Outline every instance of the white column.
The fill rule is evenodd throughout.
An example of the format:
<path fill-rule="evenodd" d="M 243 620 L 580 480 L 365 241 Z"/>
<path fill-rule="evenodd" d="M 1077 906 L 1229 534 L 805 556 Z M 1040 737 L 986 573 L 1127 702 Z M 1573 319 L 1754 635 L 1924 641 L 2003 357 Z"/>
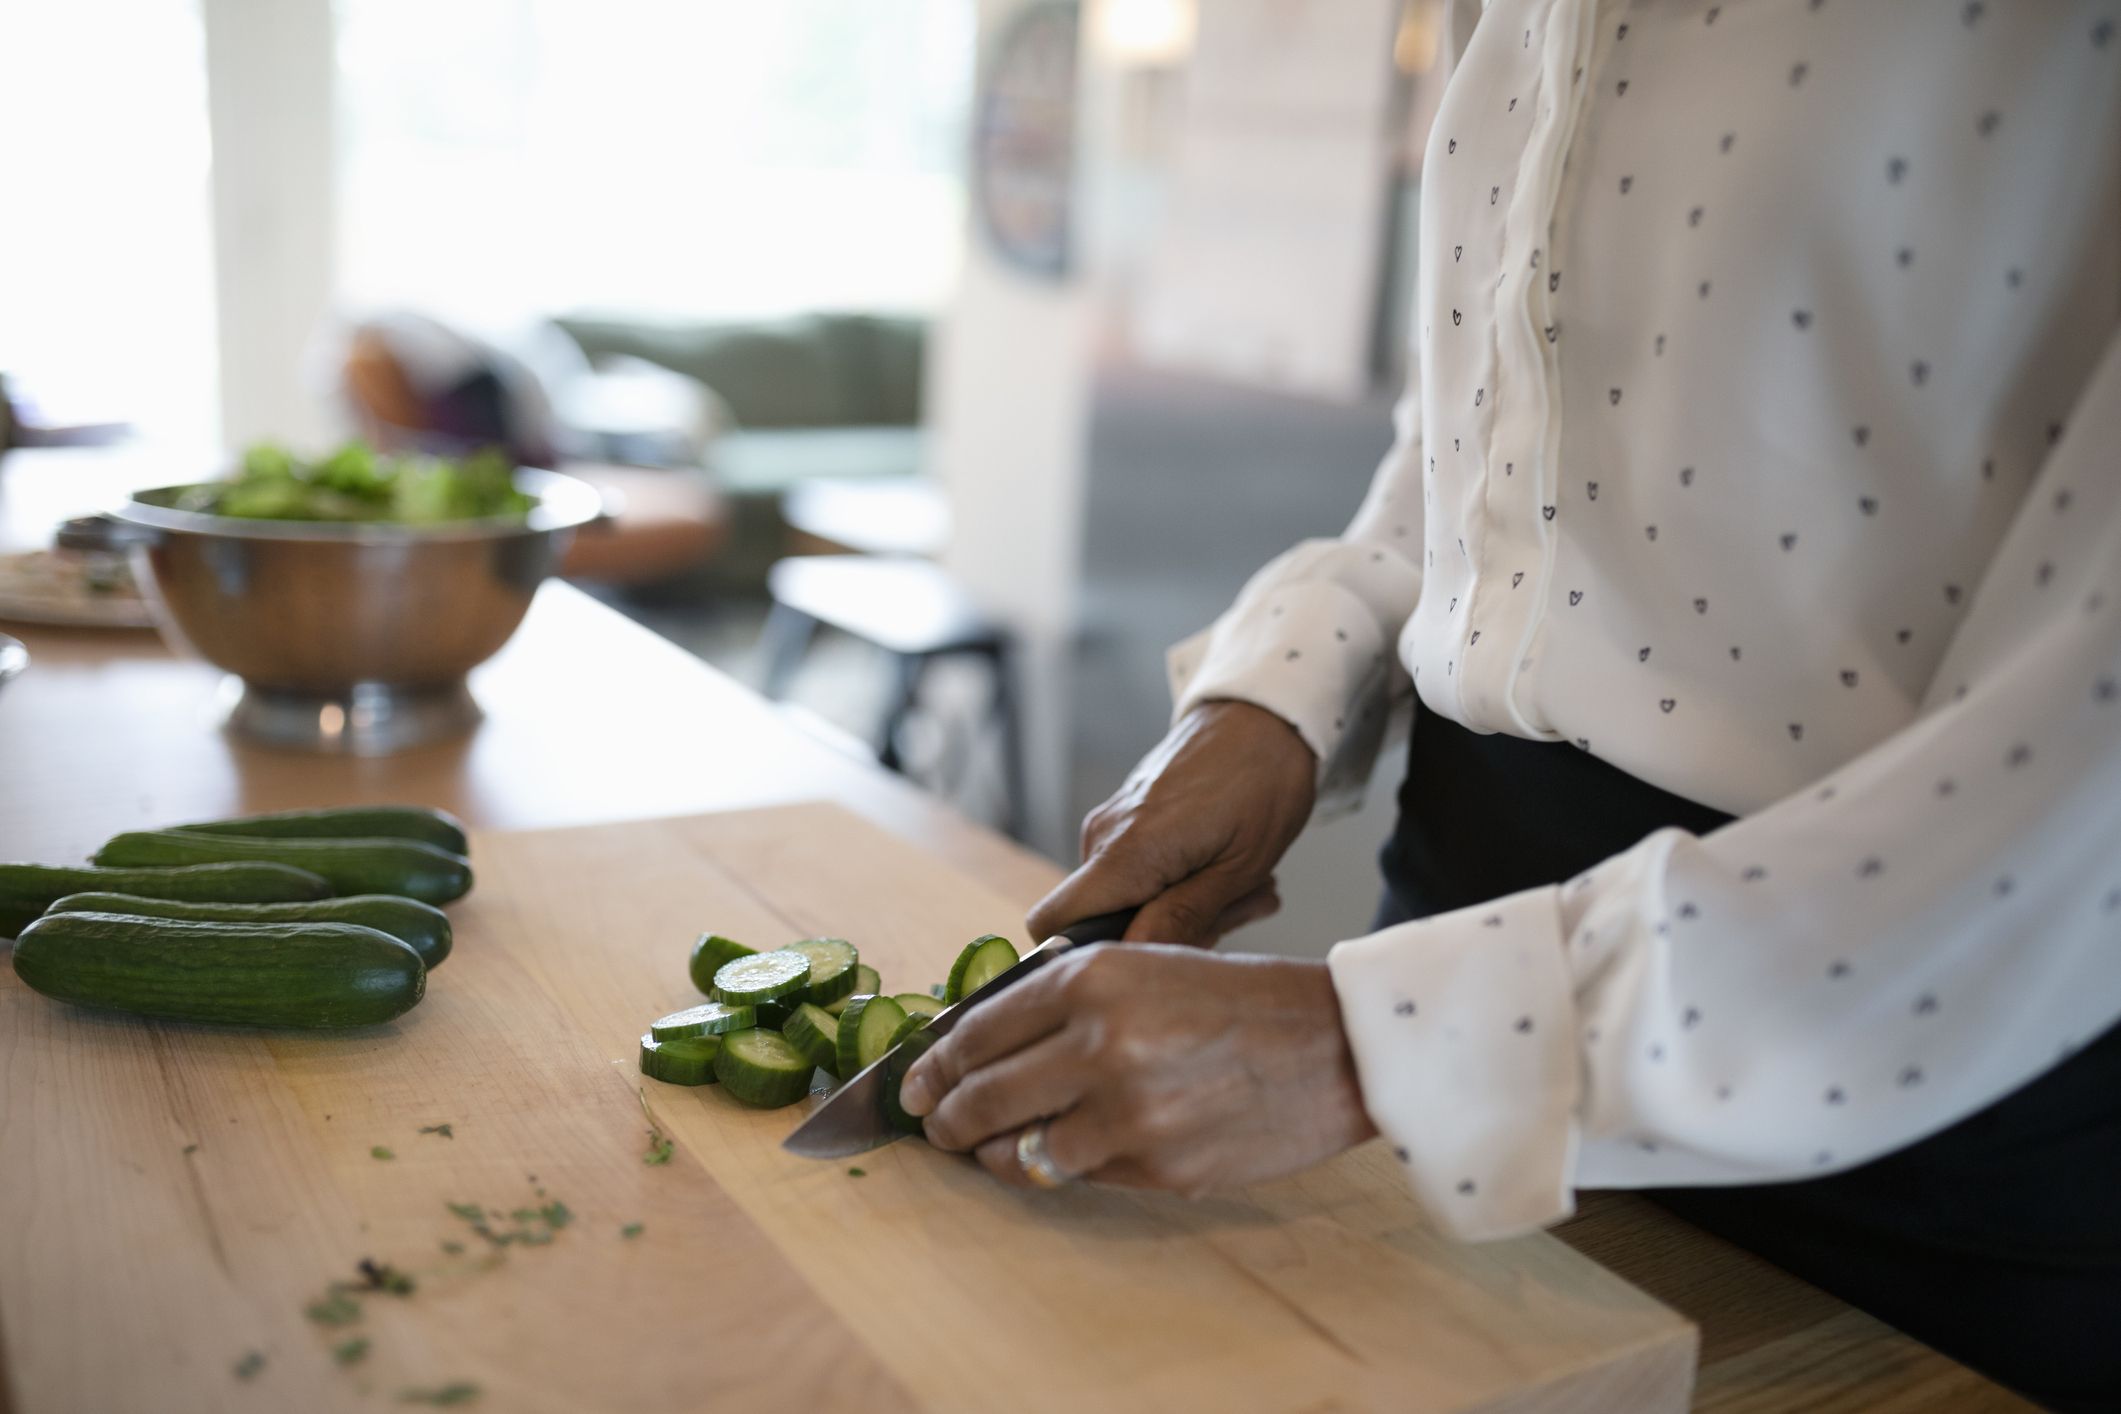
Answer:
<path fill-rule="evenodd" d="M 1071 655 L 1077 615 L 1085 444 L 1091 389 L 1091 301 L 1079 272 L 1057 282 L 1024 273 L 995 259 L 977 225 L 968 234 L 962 277 L 939 322 L 927 380 L 930 470 L 948 491 L 953 511 L 952 540 L 944 562 L 983 603 L 1008 619 L 1020 638 L 1030 843 L 1061 858 L 1074 856 L 1076 822 L 1064 819 L 1069 737 L 1063 678 Z M 1000 27 L 1021 7 L 1015 0 L 979 0 L 982 61 Z"/>
<path fill-rule="evenodd" d="M 330 311 L 334 268 L 334 33 L 331 0 L 201 0 L 206 49 L 213 158 L 212 194 L 223 438 L 231 448 L 267 436 L 311 446 L 330 434 L 332 423 L 307 359 Z"/>

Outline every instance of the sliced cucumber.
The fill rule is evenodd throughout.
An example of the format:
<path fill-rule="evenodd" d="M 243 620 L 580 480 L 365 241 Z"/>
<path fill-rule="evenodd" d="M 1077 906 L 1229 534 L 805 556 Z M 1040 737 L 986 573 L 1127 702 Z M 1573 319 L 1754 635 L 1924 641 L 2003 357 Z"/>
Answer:
<path fill-rule="evenodd" d="M 716 1000 L 733 1005 L 754 1005 L 795 996 L 807 986 L 810 973 L 810 960 L 802 954 L 786 949 L 733 959 L 717 969 L 713 977 L 712 994 Z"/>
<path fill-rule="evenodd" d="M 904 993 L 894 995 L 892 999 L 898 1003 L 910 1016 L 917 1016 L 926 1019 L 932 1018 L 945 1009 L 945 1004 L 939 999 L 924 993 Z"/>
<path fill-rule="evenodd" d="M 908 1114 L 899 1103 L 900 1088 L 906 1074 L 916 1060 L 939 1039 L 935 1033 L 916 1023 L 900 1037 L 897 1049 L 891 1052 L 885 1070 L 881 1098 L 886 1117 L 893 1126 L 903 1132 L 917 1134 L 923 1131 L 923 1118 Z M 908 1018 L 917 1023 L 919 1018 Z"/>
<path fill-rule="evenodd" d="M 942 1000 L 953 1005 L 1019 961 L 1018 952 L 1008 940 L 998 935 L 986 935 L 968 944 L 953 963 Z"/>
<path fill-rule="evenodd" d="M 825 1005 L 826 1009 L 834 1015 L 841 1015 L 852 995 L 877 995 L 881 993 L 881 980 L 877 970 L 867 964 L 859 964 L 855 970 L 855 984 L 850 994 Z"/>
<path fill-rule="evenodd" d="M 755 1029 L 729 1033 L 719 1039 L 720 1049 L 714 1061 L 714 1074 L 731 1096 L 748 1105 L 760 1108 L 778 1108 L 800 1101 L 808 1091 L 814 1065 L 808 1057 L 778 1033 Z"/>
<path fill-rule="evenodd" d="M 668 1015 L 652 1023 L 650 1035 L 659 1042 L 688 1037 L 712 1036 L 757 1025 L 755 1007 L 735 1006 L 719 1002 L 707 1002 Z"/>
<path fill-rule="evenodd" d="M 887 1053 L 890 1036 L 906 1020 L 907 1012 L 893 998 L 878 996 L 857 996 L 840 1016 L 837 1037 L 839 1074 L 843 1078 L 850 1078 Z"/>
<path fill-rule="evenodd" d="M 649 1034 L 641 1037 L 640 1068 L 644 1075 L 668 1083 L 696 1086 L 716 1082 L 715 1059 L 721 1047 L 721 1037 L 701 1035 L 660 1040 Z"/>
<path fill-rule="evenodd" d="M 792 944 L 785 950 L 800 953 L 810 960 L 811 968 L 809 982 L 804 994 L 804 1001 L 823 1005 L 855 992 L 859 962 L 856 948 L 846 940 L 833 938 L 814 938 Z"/>
<path fill-rule="evenodd" d="M 690 956 L 690 975 L 695 986 L 703 993 L 712 993 L 714 976 L 721 966 L 733 959 L 755 955 L 755 950 L 728 938 L 710 933 L 703 933 L 695 943 Z"/>
<path fill-rule="evenodd" d="M 782 1035 L 817 1066 L 838 1078 L 837 1044 L 839 1020 L 814 1003 L 805 1003 L 798 1006 L 782 1027 Z"/>

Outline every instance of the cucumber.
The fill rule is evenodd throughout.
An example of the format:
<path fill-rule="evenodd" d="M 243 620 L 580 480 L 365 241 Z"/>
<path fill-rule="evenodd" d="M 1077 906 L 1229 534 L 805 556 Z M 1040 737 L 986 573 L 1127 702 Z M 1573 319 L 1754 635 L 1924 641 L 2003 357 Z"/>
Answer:
<path fill-rule="evenodd" d="M 16 941 L 12 965 L 30 988 L 58 1000 L 157 1017 L 274 1027 L 329 1028 L 371 1025 L 391 1020 L 413 1007 L 424 993 L 425 969 L 413 947 L 379 930 L 345 923 L 217 923 L 143 918 L 116 914 L 73 912 L 48 915 L 25 928 Z"/>
<path fill-rule="evenodd" d="M 712 993 L 714 973 L 725 963 L 739 957 L 754 956 L 755 950 L 722 936 L 704 932 L 695 943 L 690 958 L 690 976 L 696 988 L 703 993 Z"/>
<path fill-rule="evenodd" d="M 757 1028 L 775 1031 L 781 1030 L 799 1003 L 800 993 L 779 1001 L 760 1002 L 755 1006 Z"/>
<path fill-rule="evenodd" d="M 714 1063 L 721 1047 L 721 1036 L 699 1035 L 660 1040 L 651 1034 L 643 1034 L 640 1044 L 640 1070 L 646 1076 L 668 1083 L 693 1086 L 715 1083 Z"/>
<path fill-rule="evenodd" d="M 942 1000 L 947 1004 L 954 1004 L 1020 960 L 1015 948 L 1007 939 L 996 935 L 986 935 L 972 941 L 962 950 L 952 966 Z"/>
<path fill-rule="evenodd" d="M 721 1047 L 714 1061 L 714 1073 L 727 1093 L 741 1102 L 759 1108 L 778 1108 L 797 1102 L 807 1095 L 814 1067 L 810 1059 L 778 1033 L 755 1029 L 730 1033 L 720 1038 Z"/>
<path fill-rule="evenodd" d="M 854 993 L 859 963 L 857 949 L 846 940 L 831 938 L 814 938 L 792 944 L 787 950 L 803 954 L 811 963 L 810 979 L 803 996 L 805 1001 L 822 1005 Z"/>
<path fill-rule="evenodd" d="M 782 1035 L 809 1059 L 814 1066 L 838 1078 L 837 1040 L 839 1029 L 839 1020 L 814 1003 L 803 1003 L 796 1008 L 782 1028 Z"/>
<path fill-rule="evenodd" d="M 756 1014 L 754 1008 L 708 1002 L 667 1015 L 652 1024 L 649 1036 L 658 1041 L 669 1041 L 689 1037 L 711 1036 L 756 1026 Z"/>
<path fill-rule="evenodd" d="M 839 1018 L 837 1041 L 838 1074 L 844 1079 L 851 1078 L 885 1054 L 891 1034 L 907 1019 L 906 1010 L 890 997 L 857 996 Z"/>
<path fill-rule="evenodd" d="M 877 970 L 863 962 L 855 967 L 855 982 L 851 992 L 830 1003 L 823 1004 L 828 1012 L 836 1016 L 841 1015 L 852 996 L 881 994 L 881 980 Z"/>
<path fill-rule="evenodd" d="M 435 904 L 450 902 L 469 891 L 473 879 L 467 860 L 429 845 L 403 839 L 266 839 L 170 831 L 125 833 L 112 838 L 93 858 L 101 865 L 176 865 L 233 861 L 267 861 L 304 868 L 325 878 L 336 892 L 347 894 L 379 893 L 396 894 Z"/>
<path fill-rule="evenodd" d="M 923 1119 L 907 1113 L 899 1103 L 900 1090 L 904 1077 L 915 1061 L 939 1039 L 936 1034 L 922 1026 L 913 1026 L 899 1037 L 896 1049 L 890 1052 L 884 1075 L 880 1098 L 888 1122 L 895 1128 L 907 1133 L 917 1134 L 923 1132 Z"/>
<path fill-rule="evenodd" d="M 62 896 L 88 890 L 117 892 L 137 896 L 207 902 L 263 903 L 322 899 L 333 892 L 325 879 L 308 871 L 272 863 L 218 863 L 171 868 L 124 869 L 28 864 L 0 864 L 0 936 L 14 936 Z"/>
<path fill-rule="evenodd" d="M 460 856 L 468 855 L 468 839 L 462 824 L 448 813 L 427 807 L 387 805 L 379 806 L 292 810 L 169 827 L 187 832 L 281 839 L 362 839 L 389 838 L 414 840 Z"/>
<path fill-rule="evenodd" d="M 945 1009 L 945 1004 L 937 998 L 923 993 L 894 994 L 893 999 L 911 1016 L 915 1016 L 925 1019 L 931 1019 Z"/>
<path fill-rule="evenodd" d="M 200 922 L 292 923 L 299 922 L 338 922 L 370 927 L 389 934 L 412 946 L 430 971 L 447 957 L 452 949 L 453 931 L 447 915 L 431 905 L 392 895 L 363 895 L 288 903 L 202 903 L 146 898 L 111 892 L 87 892 L 64 896 L 50 905 L 49 912 L 95 912 Z"/>
<path fill-rule="evenodd" d="M 718 968 L 712 979 L 712 994 L 716 1000 L 735 1005 L 753 1005 L 793 997 L 808 985 L 811 961 L 802 954 L 785 949 L 734 959 Z"/>

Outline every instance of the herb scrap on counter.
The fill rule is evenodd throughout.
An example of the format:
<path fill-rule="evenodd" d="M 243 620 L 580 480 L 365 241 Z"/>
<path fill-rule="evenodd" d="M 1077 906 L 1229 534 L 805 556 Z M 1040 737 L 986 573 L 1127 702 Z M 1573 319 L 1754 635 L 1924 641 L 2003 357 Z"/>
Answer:
<path fill-rule="evenodd" d="M 436 1124 L 421 1126 L 417 1132 L 422 1135 L 432 1134 L 447 1139 L 453 1139 L 453 1125 L 449 1121 Z"/>
<path fill-rule="evenodd" d="M 313 1302 L 305 1308 L 305 1314 L 312 1322 L 327 1326 L 344 1326 L 359 1320 L 362 1313 L 361 1306 L 335 1284 L 323 1299 Z"/>
<path fill-rule="evenodd" d="M 370 1149 L 371 1157 L 377 1160 L 393 1160 L 395 1156 L 394 1152 L 386 1146 L 376 1145 Z"/>
<path fill-rule="evenodd" d="M 643 1163 L 651 1166 L 666 1165 L 673 1155 L 674 1145 L 661 1128 L 646 1101 L 644 1088 L 636 1087 L 643 1112 L 649 1122 L 648 1137 L 648 1146 L 643 1156 Z"/>
<path fill-rule="evenodd" d="M 345 1366 L 357 1363 L 365 1359 L 370 1352 L 370 1340 L 364 1336 L 356 1336 L 333 1347 L 332 1354 L 334 1360 L 338 1365 Z"/>
<path fill-rule="evenodd" d="M 261 1352 L 254 1350 L 247 1352 L 231 1369 L 236 1378 L 248 1381 L 254 1377 L 265 1367 L 266 1359 Z"/>
<path fill-rule="evenodd" d="M 445 1407 L 466 1404 L 479 1398 L 481 1391 L 478 1385 L 468 1382 L 455 1382 L 431 1390 L 407 1389 L 399 1394 L 399 1403 L 422 1404 Z"/>
<path fill-rule="evenodd" d="M 185 1145 L 181 1151 L 183 1155 L 188 1156 L 198 1151 L 200 1146 L 196 1141 Z"/>
<path fill-rule="evenodd" d="M 357 1265 L 363 1288 L 401 1296 L 411 1294 L 415 1288 L 412 1278 L 388 1263 L 380 1264 L 369 1258 L 363 1258 Z"/>
<path fill-rule="evenodd" d="M 858 1178 L 866 1177 L 866 1170 L 860 1166 L 849 1167 L 848 1172 L 849 1177 Z"/>
<path fill-rule="evenodd" d="M 556 1233 L 570 1223 L 574 1216 L 563 1202 L 554 1200 L 539 1208 L 519 1207 L 506 1215 L 516 1226 L 498 1227 L 496 1221 L 504 1216 L 499 1209 L 485 1210 L 472 1203 L 448 1203 L 446 1208 L 469 1225 L 472 1232 L 497 1248 L 513 1244 L 538 1246 L 551 1243 Z M 444 1243 L 444 1251 L 451 1250 L 451 1244 Z"/>
<path fill-rule="evenodd" d="M 644 1231 L 644 1224 L 637 1221 L 624 1224 L 620 1230 L 620 1234 L 623 1239 L 631 1239 L 639 1236 Z"/>

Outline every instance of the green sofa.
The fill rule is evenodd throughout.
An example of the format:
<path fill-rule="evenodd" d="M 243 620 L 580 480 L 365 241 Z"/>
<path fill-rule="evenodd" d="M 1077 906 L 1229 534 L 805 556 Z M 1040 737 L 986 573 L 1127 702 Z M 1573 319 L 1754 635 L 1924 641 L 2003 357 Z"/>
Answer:
<path fill-rule="evenodd" d="M 634 356 L 693 378 L 712 389 L 730 409 L 737 428 L 714 441 L 703 468 L 729 503 L 733 520 L 729 546 L 713 565 L 712 581 L 727 587 L 762 587 L 766 568 L 782 554 L 787 536 L 779 505 L 789 487 L 810 478 L 860 479 L 917 475 L 922 461 L 920 422 L 927 323 L 914 318 L 853 314 L 813 314 L 772 321 L 720 324 L 646 321 L 582 313 L 556 320 L 592 361 L 611 356 Z"/>

